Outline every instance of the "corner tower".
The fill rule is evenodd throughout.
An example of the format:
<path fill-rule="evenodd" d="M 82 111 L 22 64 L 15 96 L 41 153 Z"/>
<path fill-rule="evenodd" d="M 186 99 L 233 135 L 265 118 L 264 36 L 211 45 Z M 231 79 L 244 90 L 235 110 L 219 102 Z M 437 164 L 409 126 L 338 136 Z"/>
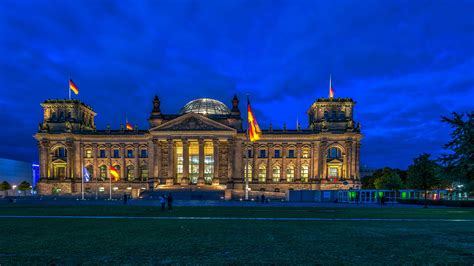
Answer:
<path fill-rule="evenodd" d="M 319 131 L 354 131 L 359 132 L 359 124 L 356 125 L 353 118 L 353 109 L 356 103 L 352 98 L 319 98 L 311 105 L 307 112 L 309 119 L 309 127 L 314 130 Z"/>
<path fill-rule="evenodd" d="M 94 131 L 96 128 L 94 119 L 97 114 L 93 111 L 91 107 L 78 100 L 47 100 L 42 103 L 44 117 L 43 118 L 43 122 L 39 124 L 39 132 L 67 132 Z"/>

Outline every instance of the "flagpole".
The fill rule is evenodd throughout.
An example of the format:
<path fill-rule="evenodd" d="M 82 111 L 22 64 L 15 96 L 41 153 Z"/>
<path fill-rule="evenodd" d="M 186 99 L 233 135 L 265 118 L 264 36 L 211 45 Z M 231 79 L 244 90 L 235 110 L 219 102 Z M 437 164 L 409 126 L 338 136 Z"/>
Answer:
<path fill-rule="evenodd" d="M 244 177 L 245 183 L 245 200 L 248 200 L 249 196 L 248 190 L 249 188 L 249 183 L 248 178 L 249 180 L 248 157 L 249 131 L 249 127 L 248 110 L 247 113 L 247 126 L 246 133 L 245 152 L 245 173 Z M 249 105 L 248 93 L 247 95 L 247 102 Z"/>
<path fill-rule="evenodd" d="M 84 174 L 83 159 L 81 158 L 81 174 L 82 172 L 81 179 L 81 186 L 82 200 L 84 200 Z M 82 158 L 82 150 L 81 152 L 81 156 Z"/>
<path fill-rule="evenodd" d="M 71 93 L 70 84 L 69 84 L 68 88 L 69 96 L 69 100 L 71 100 Z M 68 82 L 70 83 L 70 81 Z M 71 80 L 71 79 L 70 78 L 70 80 Z"/>
<path fill-rule="evenodd" d="M 112 183 L 110 173 L 110 169 L 108 170 L 109 184 L 109 200 L 112 200 Z"/>

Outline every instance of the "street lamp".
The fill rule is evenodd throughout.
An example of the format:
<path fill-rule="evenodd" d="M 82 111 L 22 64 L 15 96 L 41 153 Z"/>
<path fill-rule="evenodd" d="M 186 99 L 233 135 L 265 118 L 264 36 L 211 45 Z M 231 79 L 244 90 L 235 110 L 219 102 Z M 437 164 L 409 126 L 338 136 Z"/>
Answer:
<path fill-rule="evenodd" d="M 13 193 L 16 197 L 16 189 L 17 185 L 12 185 Z"/>

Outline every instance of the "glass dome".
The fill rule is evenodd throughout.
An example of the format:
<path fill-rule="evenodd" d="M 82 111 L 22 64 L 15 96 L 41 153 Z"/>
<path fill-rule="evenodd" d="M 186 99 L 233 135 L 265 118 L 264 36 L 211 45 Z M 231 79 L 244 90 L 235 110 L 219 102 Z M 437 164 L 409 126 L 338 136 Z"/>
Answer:
<path fill-rule="evenodd" d="M 180 114 L 192 113 L 196 113 L 204 115 L 230 115 L 230 110 L 226 105 L 219 101 L 213 99 L 205 98 L 201 98 L 193 100 L 188 103 L 181 109 Z"/>

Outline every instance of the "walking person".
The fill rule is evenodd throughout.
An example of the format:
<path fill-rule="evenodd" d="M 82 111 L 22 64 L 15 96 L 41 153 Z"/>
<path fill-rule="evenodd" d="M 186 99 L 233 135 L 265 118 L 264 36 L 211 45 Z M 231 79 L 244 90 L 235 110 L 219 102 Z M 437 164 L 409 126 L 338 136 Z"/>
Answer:
<path fill-rule="evenodd" d="M 168 194 L 167 199 L 168 207 L 168 211 L 171 211 L 172 209 L 172 205 L 173 199 L 171 195 L 171 194 L 172 193 Z"/>
<path fill-rule="evenodd" d="M 160 197 L 161 209 L 163 211 L 165 211 L 166 199 L 164 194 Z"/>

